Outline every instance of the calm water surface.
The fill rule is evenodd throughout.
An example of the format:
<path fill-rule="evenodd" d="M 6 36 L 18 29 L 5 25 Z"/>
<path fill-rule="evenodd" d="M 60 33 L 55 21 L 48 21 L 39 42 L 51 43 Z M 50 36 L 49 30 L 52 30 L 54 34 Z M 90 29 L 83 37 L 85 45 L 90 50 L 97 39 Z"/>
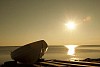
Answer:
<path fill-rule="evenodd" d="M 69 55 L 67 54 L 68 50 L 69 49 L 63 46 L 49 46 L 49 48 L 47 52 L 43 57 L 43 58 L 48 59 L 52 59 L 67 60 L 81 60 L 87 58 L 94 58 L 92 59 L 96 58 L 100 58 L 100 45 L 84 45 L 86 46 L 82 45 L 75 48 L 75 54 L 73 55 Z M 6 61 L 12 60 L 10 56 L 10 53 L 14 50 L 20 47 L 8 46 L 2 47 L 1 45 L 0 50 L 0 63 L 2 63 Z"/>

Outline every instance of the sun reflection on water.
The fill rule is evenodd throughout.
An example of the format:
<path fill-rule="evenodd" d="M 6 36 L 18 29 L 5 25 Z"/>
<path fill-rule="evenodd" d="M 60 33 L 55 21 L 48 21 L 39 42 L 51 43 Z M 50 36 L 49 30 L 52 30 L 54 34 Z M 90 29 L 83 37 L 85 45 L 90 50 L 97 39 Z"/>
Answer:
<path fill-rule="evenodd" d="M 79 45 L 65 45 L 66 48 L 68 48 L 68 50 L 67 54 L 73 56 L 75 55 L 75 48 Z"/>

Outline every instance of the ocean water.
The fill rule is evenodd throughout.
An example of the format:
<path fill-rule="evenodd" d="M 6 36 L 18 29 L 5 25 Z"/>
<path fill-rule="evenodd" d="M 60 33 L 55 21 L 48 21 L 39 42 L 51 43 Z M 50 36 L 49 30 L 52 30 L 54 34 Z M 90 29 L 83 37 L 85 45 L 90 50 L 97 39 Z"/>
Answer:
<path fill-rule="evenodd" d="M 82 60 L 86 58 L 92 58 L 93 59 L 100 58 L 100 45 L 83 45 L 79 46 L 75 48 L 75 52 L 74 55 L 68 55 L 68 51 L 69 49 L 64 46 L 50 46 L 49 45 L 48 50 L 43 57 L 45 59 L 51 59 L 66 60 Z M 0 63 L 4 63 L 4 62 L 12 60 L 10 56 L 10 53 L 16 49 L 20 47 L 16 46 L 0 46 Z"/>

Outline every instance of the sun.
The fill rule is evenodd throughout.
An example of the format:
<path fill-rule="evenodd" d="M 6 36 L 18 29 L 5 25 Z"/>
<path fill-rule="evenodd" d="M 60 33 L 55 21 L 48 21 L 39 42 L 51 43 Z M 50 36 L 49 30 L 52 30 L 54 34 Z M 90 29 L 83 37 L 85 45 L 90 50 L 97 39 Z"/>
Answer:
<path fill-rule="evenodd" d="M 69 30 L 74 30 L 76 27 L 76 25 L 74 21 L 69 21 L 65 24 Z"/>

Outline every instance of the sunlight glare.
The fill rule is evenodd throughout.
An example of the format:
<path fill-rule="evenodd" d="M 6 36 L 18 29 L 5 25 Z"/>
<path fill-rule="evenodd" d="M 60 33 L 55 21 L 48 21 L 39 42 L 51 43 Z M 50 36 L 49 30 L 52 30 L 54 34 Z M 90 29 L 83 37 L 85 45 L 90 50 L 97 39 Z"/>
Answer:
<path fill-rule="evenodd" d="M 69 22 L 65 24 L 69 30 L 72 30 L 76 28 L 76 25 L 74 21 L 67 21 Z"/>
<path fill-rule="evenodd" d="M 76 45 L 65 45 L 66 48 L 68 48 L 68 53 L 66 54 L 70 55 L 74 55 L 75 53 L 75 48 L 78 46 Z"/>

